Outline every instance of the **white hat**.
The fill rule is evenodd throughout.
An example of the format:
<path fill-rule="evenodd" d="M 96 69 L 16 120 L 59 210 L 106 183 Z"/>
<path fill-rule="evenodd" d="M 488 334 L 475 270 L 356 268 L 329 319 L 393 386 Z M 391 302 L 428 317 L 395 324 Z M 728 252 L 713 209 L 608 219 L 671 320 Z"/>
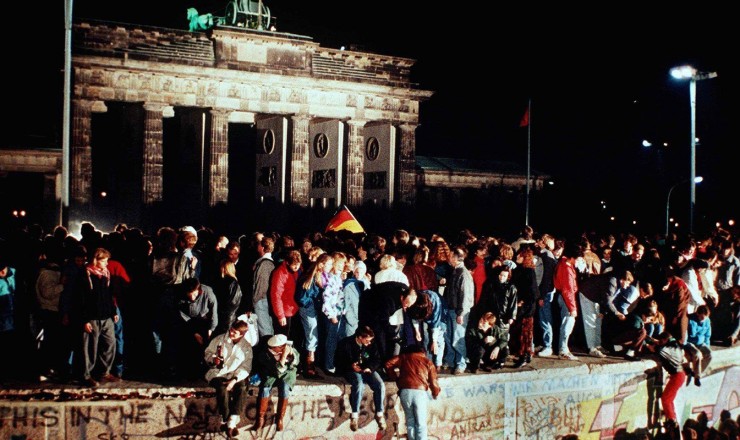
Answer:
<path fill-rule="evenodd" d="M 189 232 L 195 235 L 197 235 L 197 232 L 195 228 L 191 226 L 182 226 L 179 231 L 182 232 Z"/>
<path fill-rule="evenodd" d="M 273 336 L 269 339 L 267 343 L 269 347 L 279 347 L 287 344 L 287 337 L 282 334 L 278 334 Z"/>

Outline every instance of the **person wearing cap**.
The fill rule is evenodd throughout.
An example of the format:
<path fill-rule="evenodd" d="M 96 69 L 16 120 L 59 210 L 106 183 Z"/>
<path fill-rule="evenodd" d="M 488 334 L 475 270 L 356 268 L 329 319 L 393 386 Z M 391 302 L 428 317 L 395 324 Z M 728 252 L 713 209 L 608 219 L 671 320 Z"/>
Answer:
<path fill-rule="evenodd" d="M 265 423 L 265 417 L 270 400 L 270 394 L 273 387 L 278 387 L 278 405 L 276 419 L 277 431 L 283 431 L 283 419 L 286 412 L 290 394 L 296 382 L 299 359 L 299 353 L 285 335 L 278 334 L 269 338 L 266 345 L 256 354 L 256 371 L 262 379 L 260 385 L 257 404 L 258 414 L 252 429 L 257 430 L 263 427 Z"/>
<path fill-rule="evenodd" d="M 209 368 L 205 374 L 205 378 L 211 386 L 215 388 L 218 410 L 222 417 L 222 428 L 231 438 L 238 435 L 237 425 L 240 421 L 240 415 L 245 412 L 248 383 L 246 380 L 252 367 L 253 352 L 251 344 L 245 336 L 250 328 L 246 320 L 237 319 L 231 325 L 228 331 L 214 337 L 204 352 L 204 358 Z"/>

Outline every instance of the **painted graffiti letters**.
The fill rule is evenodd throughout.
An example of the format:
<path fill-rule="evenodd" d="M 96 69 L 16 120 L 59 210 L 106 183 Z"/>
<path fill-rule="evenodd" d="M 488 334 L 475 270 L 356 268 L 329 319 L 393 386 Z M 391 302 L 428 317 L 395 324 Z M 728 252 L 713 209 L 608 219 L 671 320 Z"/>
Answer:
<path fill-rule="evenodd" d="M 30 427 L 34 428 L 41 427 L 45 427 L 49 428 L 58 426 L 60 421 L 60 415 L 57 408 L 53 407 L 40 407 L 0 406 L 0 428 L 7 426 L 14 428 L 25 427 Z"/>
<path fill-rule="evenodd" d="M 121 426 L 135 424 L 146 424 L 150 422 L 148 412 L 152 408 L 152 404 L 148 403 L 141 403 L 135 405 L 108 407 L 100 406 L 102 407 L 73 407 L 69 408 L 69 415 L 71 426 L 75 427 L 93 422 L 97 422 L 109 426 L 116 425 Z"/>
<path fill-rule="evenodd" d="M 594 399 L 600 399 L 599 392 L 586 390 L 569 394 L 553 395 L 526 398 L 522 397 L 518 398 L 517 413 L 517 419 L 521 425 L 523 437 L 536 436 L 544 431 L 554 434 L 562 434 L 581 431 L 585 425 L 581 404 Z"/>

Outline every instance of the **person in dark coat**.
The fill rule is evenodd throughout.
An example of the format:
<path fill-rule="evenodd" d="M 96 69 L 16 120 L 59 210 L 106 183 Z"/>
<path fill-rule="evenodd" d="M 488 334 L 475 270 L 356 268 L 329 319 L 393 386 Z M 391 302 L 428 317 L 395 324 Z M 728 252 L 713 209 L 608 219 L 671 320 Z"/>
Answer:
<path fill-rule="evenodd" d="M 527 245 L 522 245 L 517 256 L 517 265 L 512 274 L 512 282 L 516 288 L 517 302 L 517 318 L 511 333 L 518 342 L 516 349 L 518 358 L 514 366 L 519 368 L 531 362 L 533 351 L 534 329 L 534 315 L 536 311 L 536 307 L 540 297 L 535 272 L 536 261 L 532 248 Z"/>
<path fill-rule="evenodd" d="M 486 312 L 478 321 L 475 325 L 468 326 L 466 333 L 466 337 L 467 353 L 469 361 L 469 372 L 475 374 L 480 367 L 483 371 L 489 372 L 494 369 L 498 369 L 502 368 L 508 355 L 509 351 L 508 347 L 510 336 L 507 328 L 500 326 L 495 315 L 491 312 Z"/>
<path fill-rule="evenodd" d="M 358 417 L 365 383 L 372 389 L 377 422 L 380 429 L 385 429 L 386 425 L 384 415 L 385 385 L 379 373 L 382 362 L 376 346 L 373 342 L 375 335 L 371 328 L 365 326 L 358 329 L 355 335 L 344 338 L 337 345 L 335 360 L 336 372 L 344 377 L 351 384 L 350 397 L 351 414 L 350 421 L 350 429 L 355 432 L 358 428 Z"/>
<path fill-rule="evenodd" d="M 359 310 L 359 326 L 369 326 L 373 331 L 380 356 L 383 361 L 398 353 L 394 353 L 396 343 L 400 341 L 400 333 L 403 323 L 411 320 L 406 316 L 404 320 L 405 310 L 416 302 L 416 292 L 403 283 L 395 281 L 389 281 L 374 285 L 371 289 L 363 292 L 360 299 Z"/>
<path fill-rule="evenodd" d="M 213 334 L 221 334 L 226 333 L 229 329 L 231 324 L 235 321 L 240 304 L 242 300 L 242 292 L 236 276 L 236 269 L 234 263 L 228 260 L 222 260 L 220 264 L 220 273 L 219 277 L 215 279 L 215 283 L 213 289 L 217 302 L 218 324 Z"/>
<path fill-rule="evenodd" d="M 685 344 L 688 330 L 688 307 L 691 297 L 689 289 L 685 282 L 676 274 L 672 265 L 666 268 L 667 276 L 667 282 L 660 291 L 655 294 L 659 309 L 663 312 L 666 322 L 666 330 L 678 340 L 681 344 Z"/>
<path fill-rule="evenodd" d="M 85 385 L 96 387 L 100 380 L 111 381 L 121 380 L 109 373 L 114 360 L 116 343 L 115 339 L 114 324 L 119 319 L 113 296 L 110 287 L 110 273 L 107 268 L 110 254 L 106 249 L 99 248 L 94 252 L 92 261 L 87 267 L 88 286 L 83 292 L 81 304 L 83 327 L 83 375 L 82 380 Z"/>
<path fill-rule="evenodd" d="M 201 377 L 204 373 L 203 352 L 218 324 L 217 303 L 216 297 L 211 288 L 200 284 L 197 278 L 190 278 L 175 286 L 163 296 L 161 315 L 156 327 L 162 332 L 163 340 L 163 348 L 171 376 L 182 375 L 188 378 L 194 378 Z"/>

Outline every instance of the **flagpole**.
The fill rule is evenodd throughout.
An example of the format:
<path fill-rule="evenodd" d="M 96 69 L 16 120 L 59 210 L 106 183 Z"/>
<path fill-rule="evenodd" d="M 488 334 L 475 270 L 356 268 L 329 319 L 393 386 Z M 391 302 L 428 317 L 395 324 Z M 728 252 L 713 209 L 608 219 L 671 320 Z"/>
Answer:
<path fill-rule="evenodd" d="M 531 138 L 532 102 L 531 97 L 528 102 L 528 110 L 527 137 L 527 153 L 526 176 L 526 191 L 525 214 L 525 225 L 529 225 L 530 190 L 531 182 L 530 184 L 531 162 Z"/>

